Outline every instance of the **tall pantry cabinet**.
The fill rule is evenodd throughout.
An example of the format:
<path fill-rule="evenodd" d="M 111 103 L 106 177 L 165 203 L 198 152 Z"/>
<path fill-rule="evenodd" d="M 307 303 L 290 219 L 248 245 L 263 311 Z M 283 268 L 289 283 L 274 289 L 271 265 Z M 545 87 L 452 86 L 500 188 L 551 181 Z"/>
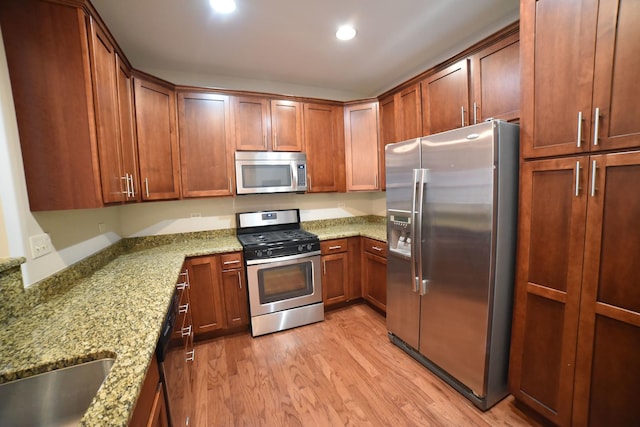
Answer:
<path fill-rule="evenodd" d="M 640 64 L 640 30 L 636 24 L 640 18 L 640 3 L 632 0 L 588 0 L 564 2 L 521 0 L 522 85 L 521 138 L 522 156 L 518 260 L 509 382 L 511 392 L 516 398 L 554 423 L 563 426 L 609 425 L 624 426 L 637 425 L 640 415 L 636 389 L 640 379 L 640 265 L 640 232 L 636 221 L 640 218 L 640 124 L 640 87 L 635 76 Z"/>

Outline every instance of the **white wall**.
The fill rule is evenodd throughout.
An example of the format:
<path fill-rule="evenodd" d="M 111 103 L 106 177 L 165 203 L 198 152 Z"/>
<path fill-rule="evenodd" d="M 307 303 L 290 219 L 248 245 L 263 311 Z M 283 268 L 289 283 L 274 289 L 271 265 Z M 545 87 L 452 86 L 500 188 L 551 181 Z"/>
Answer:
<path fill-rule="evenodd" d="M 200 199 L 192 199 L 179 201 L 133 204 L 122 207 L 122 236 L 133 237 L 232 228 L 236 227 L 235 212 L 297 208 L 301 209 L 301 220 L 305 221 L 366 215 L 372 214 L 384 215 L 384 193 L 321 193 L 300 195 L 296 194 L 249 195 L 245 196 Z"/>
<path fill-rule="evenodd" d="M 0 201 L 0 258 L 9 258 L 9 247 L 4 218 L 2 207 L 1 198 Z"/>

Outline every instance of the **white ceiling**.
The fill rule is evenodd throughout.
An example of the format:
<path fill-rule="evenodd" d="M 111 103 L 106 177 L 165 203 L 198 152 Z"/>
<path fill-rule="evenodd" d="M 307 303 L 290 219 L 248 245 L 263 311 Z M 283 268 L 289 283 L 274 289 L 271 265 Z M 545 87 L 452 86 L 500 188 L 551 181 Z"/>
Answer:
<path fill-rule="evenodd" d="M 210 8 L 207 0 L 91 0 L 134 67 L 167 79 L 177 84 L 190 84 L 231 89 L 252 90 L 344 100 L 376 96 L 450 57 L 519 18 L 519 0 L 236 0 L 237 8 L 234 14 L 224 17 L 216 15 Z M 353 24 L 359 33 L 350 43 L 335 39 L 336 27 L 346 23 Z"/>

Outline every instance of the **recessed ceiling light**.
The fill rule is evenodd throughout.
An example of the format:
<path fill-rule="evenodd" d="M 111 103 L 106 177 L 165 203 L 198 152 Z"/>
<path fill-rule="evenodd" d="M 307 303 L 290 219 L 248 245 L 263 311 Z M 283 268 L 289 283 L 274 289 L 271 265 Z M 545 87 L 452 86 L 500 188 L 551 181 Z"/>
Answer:
<path fill-rule="evenodd" d="M 213 8 L 215 12 L 223 14 L 227 14 L 231 13 L 236 9 L 236 5 L 234 0 L 210 0 L 210 4 L 212 8 Z"/>
<path fill-rule="evenodd" d="M 336 37 L 341 40 L 350 40 L 354 38 L 356 34 L 356 30 L 352 27 L 348 25 L 344 25 L 340 27 L 339 28 L 336 33 Z"/>

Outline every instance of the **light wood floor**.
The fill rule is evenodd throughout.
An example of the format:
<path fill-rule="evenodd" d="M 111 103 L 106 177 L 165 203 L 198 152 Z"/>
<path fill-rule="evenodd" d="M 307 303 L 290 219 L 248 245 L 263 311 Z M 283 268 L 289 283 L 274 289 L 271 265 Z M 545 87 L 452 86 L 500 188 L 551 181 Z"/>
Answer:
<path fill-rule="evenodd" d="M 192 426 L 453 426 L 539 426 L 514 406 L 512 398 L 508 397 L 486 413 L 479 411 L 468 401 L 389 341 L 386 336 L 385 318 L 363 303 L 327 313 L 323 322 L 256 338 L 246 333 L 201 343 L 196 346 L 195 413 Z"/>

